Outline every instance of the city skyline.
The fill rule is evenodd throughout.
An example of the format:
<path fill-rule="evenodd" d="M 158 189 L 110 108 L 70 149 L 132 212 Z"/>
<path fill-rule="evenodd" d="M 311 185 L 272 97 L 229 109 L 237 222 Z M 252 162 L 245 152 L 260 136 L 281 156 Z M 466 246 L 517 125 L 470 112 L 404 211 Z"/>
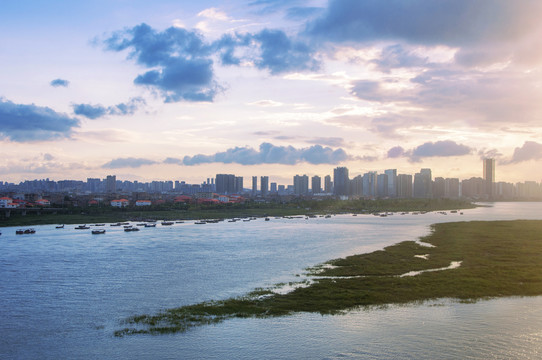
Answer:
<path fill-rule="evenodd" d="M 322 189 L 330 168 L 348 167 L 351 178 L 376 170 L 397 169 L 400 174 L 414 174 L 424 167 L 445 178 L 481 177 L 481 159 L 495 158 L 496 182 L 540 181 L 542 177 L 542 102 L 542 23 L 542 3 L 530 1 L 482 0 L 446 0 L 428 5 L 428 1 L 387 1 L 335 0 L 283 1 L 277 0 L 180 2 L 171 0 L 146 1 L 40 2 L 36 0 L 1 4 L 0 72 L 0 181 L 17 183 L 28 179 L 85 180 L 100 174 L 116 174 L 118 178 L 148 182 L 182 178 L 191 184 L 223 172 L 245 178 L 244 188 L 251 188 L 250 176 L 269 176 L 268 184 L 290 184 L 295 175 L 320 176 Z"/>

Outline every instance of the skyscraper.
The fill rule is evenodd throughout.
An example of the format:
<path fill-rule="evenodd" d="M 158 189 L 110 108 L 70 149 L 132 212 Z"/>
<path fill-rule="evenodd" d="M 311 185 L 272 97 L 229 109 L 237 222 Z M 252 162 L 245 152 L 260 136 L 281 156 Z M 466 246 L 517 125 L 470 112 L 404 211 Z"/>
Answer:
<path fill-rule="evenodd" d="M 257 176 L 252 176 L 252 194 L 254 197 L 257 193 Z"/>
<path fill-rule="evenodd" d="M 388 194 L 387 194 L 389 198 L 397 197 L 397 170 L 395 169 L 389 169 L 384 172 L 387 176 L 387 180 L 388 190 L 387 189 Z"/>
<path fill-rule="evenodd" d="M 106 192 L 108 193 L 112 193 L 116 192 L 116 175 L 108 175 L 106 178 Z"/>
<path fill-rule="evenodd" d="M 432 198 L 432 178 L 431 169 L 421 169 L 419 173 L 416 173 L 414 177 L 413 194 L 414 198 Z"/>
<path fill-rule="evenodd" d="M 293 179 L 294 194 L 299 195 L 307 195 L 308 193 L 308 176 L 306 175 L 295 175 Z"/>
<path fill-rule="evenodd" d="M 412 175 L 408 174 L 400 174 L 398 175 L 397 176 L 397 196 L 400 198 L 408 198 L 412 197 L 412 189 L 413 185 L 412 179 Z"/>
<path fill-rule="evenodd" d="M 321 177 L 319 176 L 313 176 L 311 179 L 311 185 L 312 193 L 315 194 L 321 193 Z"/>
<path fill-rule="evenodd" d="M 267 176 L 262 176 L 260 177 L 261 185 L 260 183 L 261 189 L 261 194 L 262 196 L 266 196 L 268 194 L 269 190 L 269 177 Z"/>
<path fill-rule="evenodd" d="M 493 198 L 493 188 L 495 181 L 495 159 L 491 158 L 485 158 L 483 161 L 483 174 L 485 191 L 485 195 L 489 198 Z"/>
<path fill-rule="evenodd" d="M 331 176 L 330 175 L 326 175 L 324 179 L 324 192 L 329 194 L 333 192 L 333 184 L 331 180 Z"/>
<path fill-rule="evenodd" d="M 338 167 L 334 169 L 334 194 L 336 195 L 343 196 L 348 195 L 348 189 L 349 177 L 348 168 L 344 167 Z"/>
<path fill-rule="evenodd" d="M 231 174 L 217 174 L 216 177 L 216 189 L 217 193 L 224 194 L 231 194 L 235 193 L 236 188 L 235 187 L 236 183 L 235 179 L 235 175 Z"/>

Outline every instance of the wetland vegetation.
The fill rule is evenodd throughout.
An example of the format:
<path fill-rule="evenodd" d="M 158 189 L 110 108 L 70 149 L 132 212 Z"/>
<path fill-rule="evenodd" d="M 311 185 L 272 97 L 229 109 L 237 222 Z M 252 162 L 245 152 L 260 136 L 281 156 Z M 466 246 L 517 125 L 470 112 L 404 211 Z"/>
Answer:
<path fill-rule="evenodd" d="M 497 297 L 542 295 L 542 220 L 518 220 L 514 221 L 483 221 L 433 224 L 431 234 L 417 241 L 403 242 L 375 252 L 336 259 L 307 270 L 310 282 L 301 282 L 299 287 L 285 294 L 276 293 L 273 288 L 256 290 L 242 297 L 207 302 L 166 310 L 154 315 L 137 315 L 125 320 L 124 328 L 115 332 L 116 336 L 139 334 L 157 334 L 183 332 L 193 327 L 220 322 L 232 318 L 284 316 L 298 312 L 314 312 L 322 314 L 338 314 L 357 308 L 422 302 L 433 299 L 448 298 L 468 302 Z M 460 267 L 447 270 L 422 272 L 426 270 L 446 268 L 454 262 L 461 262 Z M 417 276 L 401 276 L 413 271 L 421 271 Z"/>

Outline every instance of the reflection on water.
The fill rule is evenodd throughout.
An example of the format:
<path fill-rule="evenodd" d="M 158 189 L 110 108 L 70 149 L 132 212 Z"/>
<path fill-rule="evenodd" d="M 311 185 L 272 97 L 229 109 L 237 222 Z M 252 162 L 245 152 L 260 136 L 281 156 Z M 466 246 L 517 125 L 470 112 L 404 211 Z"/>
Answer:
<path fill-rule="evenodd" d="M 300 314 L 276 319 L 238 319 L 172 336 L 136 336 L 119 339 L 112 336 L 124 317 L 209 300 L 242 295 L 256 288 L 300 280 L 305 268 L 334 258 L 376 250 L 400 241 L 415 239 L 428 233 L 431 222 L 542 218 L 542 203 L 499 203 L 494 206 L 463 211 L 464 215 L 454 214 L 396 215 L 385 217 L 340 215 L 330 218 L 278 220 L 195 225 L 189 222 L 166 227 L 143 229 L 136 233 L 126 233 L 121 229 L 107 227 L 106 235 L 92 236 L 89 230 L 57 229 L 53 226 L 37 226 L 35 235 L 15 235 L 15 228 L 3 228 L 0 240 L 0 307 L 2 314 L 0 325 L 0 358 L 81 358 L 86 359 L 129 358 L 274 359 L 278 358 L 311 359 L 373 358 L 385 359 L 486 358 L 540 358 L 542 338 L 542 297 L 498 299 L 471 304 L 460 304 L 445 300 L 423 305 L 393 306 L 383 309 L 353 311 L 344 316 L 322 316 L 315 314 Z"/>

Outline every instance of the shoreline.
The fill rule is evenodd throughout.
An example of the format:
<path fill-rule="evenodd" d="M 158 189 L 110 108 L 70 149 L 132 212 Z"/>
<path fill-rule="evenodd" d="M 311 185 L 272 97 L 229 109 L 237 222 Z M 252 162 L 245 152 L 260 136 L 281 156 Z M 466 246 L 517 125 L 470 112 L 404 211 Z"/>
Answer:
<path fill-rule="evenodd" d="M 313 278 L 310 283 L 283 294 L 275 293 L 272 288 L 257 289 L 243 297 L 207 302 L 170 309 L 154 315 L 138 315 L 124 320 L 125 328 L 115 331 L 114 335 L 119 337 L 137 334 L 158 334 L 183 332 L 197 326 L 221 322 L 233 318 L 285 316 L 301 312 L 310 312 L 324 314 L 340 314 L 354 309 L 395 304 L 406 304 L 446 298 L 467 302 L 499 297 L 542 295 L 542 244 L 539 240 L 542 232 L 542 220 L 515 220 L 511 221 L 477 221 L 433 224 L 431 233 L 419 240 L 434 246 L 426 247 L 415 241 L 405 241 L 371 253 L 350 256 L 340 259 L 335 259 L 308 269 L 308 276 Z M 419 272 L 414 276 L 400 276 L 414 271 Z M 459 266 L 450 266 L 455 262 L 461 262 Z"/>
<path fill-rule="evenodd" d="M 19 214 L 12 214 L 7 219 L 0 208 L 0 227 L 30 226 L 60 224 L 77 224 L 112 223 L 129 221 L 160 220 L 184 220 L 223 219 L 237 217 L 250 217 L 316 215 L 348 213 L 357 214 L 368 214 L 384 212 L 398 212 L 445 211 L 467 209 L 482 206 L 463 200 L 433 199 L 387 199 L 383 200 L 352 200 L 344 201 L 336 200 L 314 201 L 286 204 L 246 204 L 242 206 L 221 206 L 178 208 L 160 208 L 138 209 L 130 208 L 122 209 L 100 208 L 81 208 L 61 209 L 66 213 L 46 213 L 46 209 L 41 213 L 23 215 Z"/>

